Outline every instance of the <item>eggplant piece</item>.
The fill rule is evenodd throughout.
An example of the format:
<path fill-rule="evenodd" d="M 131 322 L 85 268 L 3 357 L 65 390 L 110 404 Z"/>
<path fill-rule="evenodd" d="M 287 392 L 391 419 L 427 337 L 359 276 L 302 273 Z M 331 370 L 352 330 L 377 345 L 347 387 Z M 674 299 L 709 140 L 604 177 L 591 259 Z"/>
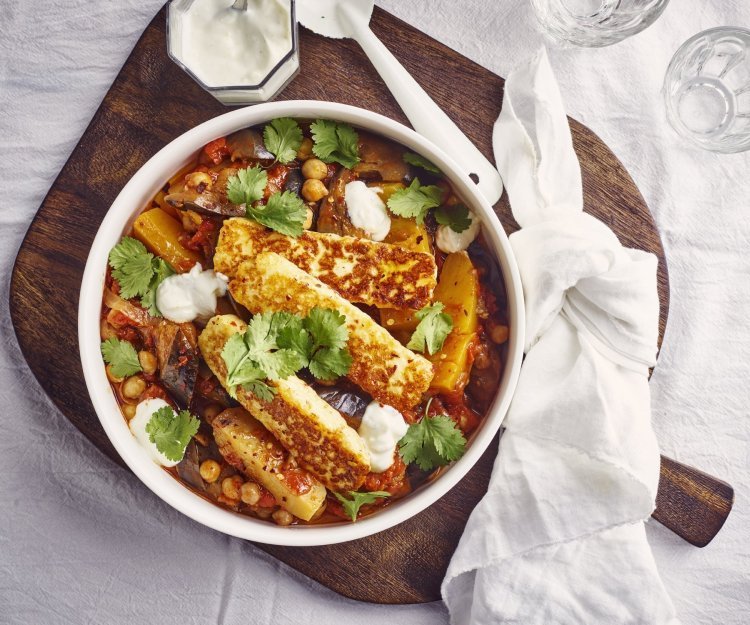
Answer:
<path fill-rule="evenodd" d="M 197 489 L 203 491 L 205 487 L 205 483 L 200 474 L 200 468 L 201 460 L 198 447 L 195 441 L 191 441 L 187 447 L 182 461 L 176 465 L 176 469 L 180 478 Z"/>
<path fill-rule="evenodd" d="M 205 188 L 202 184 L 195 188 L 183 186 L 177 190 L 166 195 L 164 199 L 169 204 L 180 210 L 190 209 L 205 215 L 235 217 L 245 215 L 245 210 L 243 206 L 232 203 L 228 198 L 226 193 L 227 183 L 230 177 L 235 176 L 238 170 L 232 167 L 228 167 L 221 170 L 210 188 Z"/>
<path fill-rule="evenodd" d="M 365 411 L 372 400 L 370 396 L 354 385 L 342 381 L 333 386 L 314 386 L 316 393 L 332 407 L 338 411 L 344 416 L 351 427 L 358 428 Z"/>
<path fill-rule="evenodd" d="M 298 196 L 300 196 L 301 187 L 302 187 L 304 180 L 302 175 L 300 169 L 290 169 L 288 173 L 286 181 L 284 185 L 284 190 L 293 192 Z"/>
<path fill-rule="evenodd" d="M 230 151 L 230 156 L 232 161 L 243 160 L 274 160 L 275 156 L 266 149 L 260 132 L 252 128 L 248 128 L 234 133 L 227 137 L 227 145 Z"/>
<path fill-rule="evenodd" d="M 330 184 L 329 194 L 320 201 L 318 213 L 317 226 L 318 232 L 331 233 L 367 239 L 369 238 L 364 231 L 354 226 L 349 217 L 345 200 L 345 188 L 347 183 L 357 178 L 351 170 L 342 167 L 334 177 Z"/>
<path fill-rule="evenodd" d="M 402 182 L 409 173 L 409 167 L 403 160 L 403 148 L 392 142 L 365 132 L 359 132 L 359 150 L 360 162 L 354 167 L 354 171 L 360 179 L 368 181 L 397 182 Z"/>
<path fill-rule="evenodd" d="M 194 326 L 190 323 L 180 324 L 162 320 L 154 333 L 154 337 L 159 367 L 159 376 L 163 385 L 171 395 L 180 408 L 187 408 L 190 404 L 195 388 L 199 365 L 197 342 L 197 334 Z"/>

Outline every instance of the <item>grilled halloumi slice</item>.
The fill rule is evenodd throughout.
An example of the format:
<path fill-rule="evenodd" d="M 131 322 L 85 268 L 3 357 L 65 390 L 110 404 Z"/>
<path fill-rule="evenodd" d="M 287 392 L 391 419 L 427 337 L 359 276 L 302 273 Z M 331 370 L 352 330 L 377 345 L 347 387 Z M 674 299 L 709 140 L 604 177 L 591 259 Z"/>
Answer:
<path fill-rule="evenodd" d="M 436 283 L 437 272 L 434 257 L 430 254 L 409 250 L 399 246 L 336 234 L 305 231 L 301 236 L 294 238 L 274 232 L 255 222 L 241 217 L 224 221 L 214 259 L 215 270 L 233 278 L 240 263 L 264 251 L 278 253 L 304 271 L 314 276 L 335 290 L 348 301 L 381 307 L 419 309 L 430 302 Z"/>
<path fill-rule="evenodd" d="M 411 409 L 418 403 L 429 386 L 433 375 L 433 365 L 426 359 L 410 351 L 390 335 L 388 331 L 359 309 L 321 282 L 278 254 L 265 252 L 241 264 L 228 286 L 234 299 L 254 313 L 269 311 L 285 311 L 305 316 L 314 307 L 331 308 L 344 315 L 349 334 L 348 345 L 353 361 L 347 377 L 371 395 L 374 399 L 403 411 Z"/>
<path fill-rule="evenodd" d="M 334 491 L 355 490 L 362 484 L 370 469 L 369 453 L 358 433 L 347 424 L 343 417 L 302 380 L 295 376 L 290 376 L 286 379 L 267 382 L 277 391 L 271 402 L 263 401 L 239 386 L 236 390 L 237 400 L 290 452 L 301 467 L 314 475 L 328 488 Z M 227 372 L 221 353 L 226 342 L 233 334 L 246 331 L 247 326 L 241 319 L 233 315 L 220 315 L 212 318 L 199 337 L 198 341 L 203 358 L 225 388 Z"/>
<path fill-rule="evenodd" d="M 297 467 L 289 467 L 289 454 L 267 429 L 243 408 L 230 408 L 217 415 L 212 422 L 214 437 L 220 452 L 228 463 L 267 489 L 282 507 L 303 520 L 310 520 L 320 508 L 326 497 L 326 489 L 313 475 Z"/>

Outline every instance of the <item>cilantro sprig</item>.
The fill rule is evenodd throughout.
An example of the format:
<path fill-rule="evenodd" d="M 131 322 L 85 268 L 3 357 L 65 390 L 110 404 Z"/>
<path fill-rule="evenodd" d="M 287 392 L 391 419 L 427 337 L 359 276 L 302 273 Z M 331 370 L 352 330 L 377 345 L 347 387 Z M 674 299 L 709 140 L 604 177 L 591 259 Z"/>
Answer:
<path fill-rule="evenodd" d="M 303 140 L 303 133 L 298 123 L 294 119 L 287 117 L 274 119 L 264 127 L 263 135 L 266 148 L 275 155 L 277 161 L 284 164 L 288 163 L 294 160 Z"/>
<path fill-rule="evenodd" d="M 177 413 L 169 406 L 163 406 L 154 412 L 145 427 L 149 439 L 166 458 L 174 462 L 182 461 L 187 446 L 193 436 L 197 433 L 200 423 L 188 410 L 183 410 Z"/>
<path fill-rule="evenodd" d="M 430 161 L 417 153 L 409 152 L 404 153 L 402 158 L 406 163 L 420 168 L 430 173 L 439 174 L 441 173 L 440 169 Z"/>
<path fill-rule="evenodd" d="M 101 350 L 104 361 L 109 364 L 112 375 L 118 378 L 131 376 L 143 370 L 142 369 L 137 352 L 131 343 L 127 341 L 117 339 L 116 337 L 111 337 L 101 343 Z"/>
<path fill-rule="evenodd" d="M 319 119 L 310 125 L 313 142 L 313 153 L 321 160 L 327 163 L 337 162 L 348 168 L 352 168 L 360 162 L 358 147 L 359 138 L 357 133 L 350 125 L 329 120 Z"/>
<path fill-rule="evenodd" d="M 406 464 L 415 463 L 423 470 L 428 471 L 438 466 L 443 466 L 458 459 L 464 454 L 467 441 L 455 422 L 447 415 L 427 416 L 431 401 L 430 399 L 425 410 L 425 416 L 417 423 L 410 425 L 405 435 L 399 442 L 399 453 Z"/>
<path fill-rule="evenodd" d="M 227 368 L 227 385 L 232 396 L 236 396 L 236 387 L 240 386 L 265 401 L 272 401 L 277 391 L 264 381 L 283 379 L 295 373 L 303 366 L 302 357 L 294 350 L 280 347 L 277 342 L 278 334 L 275 318 L 278 313 L 262 313 L 253 317 L 244 333 L 234 334 L 225 344 L 221 354 Z"/>
<path fill-rule="evenodd" d="M 451 207 L 447 207 L 441 206 L 434 211 L 435 218 L 438 224 L 447 226 L 456 232 L 460 233 L 468 229 L 472 224 L 472 218 L 467 207 L 462 204 L 458 204 Z"/>
<path fill-rule="evenodd" d="M 141 304 L 153 316 L 162 316 L 156 305 L 156 291 L 160 283 L 166 278 L 174 274 L 172 267 L 164 260 L 156 257 L 147 250 L 143 243 L 131 237 L 125 236 L 109 253 L 109 263 L 112 270 L 112 275 L 118 282 L 120 286 L 120 296 L 126 299 L 140 297 Z"/>
<path fill-rule="evenodd" d="M 268 181 L 267 174 L 259 165 L 251 168 L 241 169 L 227 180 L 227 196 L 230 201 L 239 205 L 245 204 L 247 217 L 278 232 L 289 236 L 296 237 L 302 233 L 307 214 L 307 210 L 301 198 L 291 191 L 276 192 L 271 195 L 265 204 L 258 202 L 263 198 Z"/>
<path fill-rule="evenodd" d="M 416 218 L 417 224 L 422 224 L 429 209 L 438 207 L 442 202 L 443 191 L 440 187 L 433 185 L 421 185 L 419 178 L 415 178 L 408 187 L 399 190 L 392 194 L 388 200 L 387 204 L 390 211 L 396 215 L 407 218 Z"/>
<path fill-rule="evenodd" d="M 345 497 L 339 493 L 333 493 L 340 502 L 345 512 L 353 522 L 356 521 L 361 506 L 372 503 L 381 498 L 389 497 L 390 493 L 383 491 L 360 492 L 354 491 L 348 491 L 350 498 Z"/>
<path fill-rule="evenodd" d="M 226 343 L 221 354 L 227 368 L 227 385 L 234 396 L 237 385 L 266 401 L 272 401 L 276 391 L 266 380 L 284 379 L 306 366 L 317 379 L 330 380 L 346 374 L 351 366 L 352 358 L 346 347 L 348 336 L 344 316 L 333 310 L 316 307 L 305 318 L 286 312 L 264 313 L 253 317 L 244 333 L 233 335 Z"/>
<path fill-rule="evenodd" d="M 419 322 L 407 346 L 408 349 L 421 352 L 427 351 L 431 356 L 440 350 L 453 327 L 453 321 L 450 315 L 444 312 L 444 305 L 439 301 L 430 306 L 426 306 L 415 314 Z"/>

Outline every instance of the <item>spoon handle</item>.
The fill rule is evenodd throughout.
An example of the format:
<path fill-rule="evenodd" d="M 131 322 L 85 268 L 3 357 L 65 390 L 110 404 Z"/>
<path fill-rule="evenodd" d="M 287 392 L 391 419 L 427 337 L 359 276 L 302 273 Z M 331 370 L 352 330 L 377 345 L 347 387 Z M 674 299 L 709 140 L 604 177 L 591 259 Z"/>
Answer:
<path fill-rule="evenodd" d="M 502 194 L 503 186 L 502 180 L 496 168 L 461 131 L 447 115 L 430 97 L 371 30 L 368 25 L 352 17 L 344 2 L 339 14 L 349 22 L 352 38 L 358 42 L 408 118 L 416 131 L 436 144 L 457 161 L 469 175 L 474 174 L 478 189 L 490 204 L 495 204 Z"/>

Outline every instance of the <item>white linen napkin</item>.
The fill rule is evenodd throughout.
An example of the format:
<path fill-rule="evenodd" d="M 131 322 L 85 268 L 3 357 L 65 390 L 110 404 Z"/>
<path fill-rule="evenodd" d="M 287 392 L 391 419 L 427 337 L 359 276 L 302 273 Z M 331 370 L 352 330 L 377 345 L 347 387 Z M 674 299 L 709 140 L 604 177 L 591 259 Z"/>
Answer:
<path fill-rule="evenodd" d="M 659 473 L 659 453 L 650 422 L 648 370 L 655 362 L 658 329 L 657 260 L 652 254 L 622 247 L 608 226 L 584 213 L 580 167 L 575 154 L 562 100 L 544 48 L 530 60 L 507 77 L 502 111 L 495 125 L 493 141 L 496 160 L 507 189 L 514 216 L 523 229 L 509 237 L 523 278 L 526 315 L 525 358 L 487 493 L 473 512 L 443 581 L 442 592 L 454 625 L 502 623 L 595 625 L 677 623 L 674 608 L 661 582 L 645 534 L 644 523 L 653 511 Z"/>

